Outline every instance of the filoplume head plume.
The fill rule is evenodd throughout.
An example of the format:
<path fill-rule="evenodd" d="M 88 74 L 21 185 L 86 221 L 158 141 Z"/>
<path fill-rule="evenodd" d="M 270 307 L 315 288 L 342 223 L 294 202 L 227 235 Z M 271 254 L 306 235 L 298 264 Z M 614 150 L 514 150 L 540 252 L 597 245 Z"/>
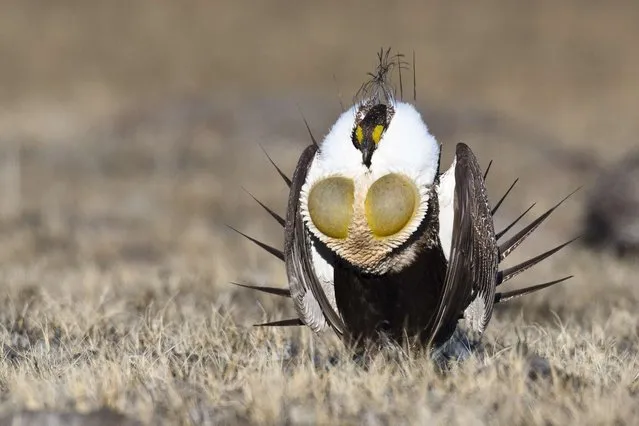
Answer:
<path fill-rule="evenodd" d="M 407 64 L 404 60 L 404 55 L 400 54 L 391 54 L 391 48 L 384 50 L 380 50 L 377 55 L 377 64 L 374 71 L 366 74 L 370 78 L 363 83 L 357 92 L 354 99 L 354 104 L 367 104 L 367 103 L 391 105 L 395 104 L 396 94 L 396 89 L 392 82 L 393 73 L 396 69 L 401 77 L 401 70 L 406 68 Z M 403 87 L 400 87 L 400 92 L 403 92 Z"/>

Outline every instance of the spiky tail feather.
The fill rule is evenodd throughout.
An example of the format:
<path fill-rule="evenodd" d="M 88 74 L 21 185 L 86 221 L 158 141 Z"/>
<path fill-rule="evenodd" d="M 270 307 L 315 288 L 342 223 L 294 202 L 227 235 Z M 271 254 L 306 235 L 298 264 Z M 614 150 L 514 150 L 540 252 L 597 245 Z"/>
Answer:
<path fill-rule="evenodd" d="M 273 218 L 280 224 L 283 229 L 285 226 L 285 219 L 280 215 L 267 206 L 248 191 L 244 188 L 243 188 L 245 192 L 267 212 Z"/>
<path fill-rule="evenodd" d="M 291 296 L 290 290 L 286 288 L 281 288 L 264 286 L 260 286 L 248 284 L 239 283 L 235 282 L 229 282 L 232 284 L 241 287 L 254 290 L 260 291 L 266 293 L 280 296 L 290 298 Z"/>
<path fill-rule="evenodd" d="M 523 296 L 538 291 L 567 280 L 573 277 L 572 275 L 566 277 L 545 283 L 531 286 L 524 288 L 511 291 L 507 292 L 500 292 L 495 294 L 495 298 L 494 303 L 502 303 L 517 297 Z"/>
<path fill-rule="evenodd" d="M 256 324 L 253 326 L 258 327 L 280 327 L 301 326 L 305 324 L 298 318 L 290 318 L 292 319 L 287 319 L 274 321 L 265 323 Z"/>

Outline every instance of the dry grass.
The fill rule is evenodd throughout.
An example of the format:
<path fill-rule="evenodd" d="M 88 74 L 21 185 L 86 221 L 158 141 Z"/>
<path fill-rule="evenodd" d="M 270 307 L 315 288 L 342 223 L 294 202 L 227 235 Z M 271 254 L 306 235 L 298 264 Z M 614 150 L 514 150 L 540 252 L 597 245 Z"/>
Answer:
<path fill-rule="evenodd" d="M 536 200 L 538 214 L 576 186 L 593 182 L 600 167 L 637 145 L 639 99 L 635 93 L 639 64 L 634 53 L 639 9 L 631 2 L 581 2 L 517 4 L 495 1 L 478 6 L 453 2 L 407 3 L 387 11 L 387 2 L 327 7 L 283 2 L 249 7 L 200 1 L 175 2 L 156 0 L 125 7 L 117 2 L 31 1 L 1 1 L 0 28 L 0 94 L 0 298 L 0 425 L 22 410 L 91 411 L 106 407 L 148 424 L 629 424 L 639 417 L 639 264 L 573 247 L 521 277 L 519 283 L 535 283 L 570 273 L 573 281 L 498 309 L 486 335 L 486 353 L 441 376 L 422 355 L 380 356 L 366 369 L 352 362 L 332 336 L 314 337 L 306 330 L 253 329 L 251 323 L 293 314 L 288 302 L 230 287 L 230 279 L 285 285 L 282 265 L 224 228 L 226 222 L 280 245 L 283 234 L 240 188 L 244 186 L 281 212 L 287 192 L 256 145 L 260 141 L 288 172 L 308 139 L 298 111 L 298 102 L 317 135 L 323 134 L 339 112 L 332 75 L 336 72 L 345 100 L 354 92 L 381 44 L 417 51 L 420 107 L 444 147 L 444 164 L 457 140 L 468 142 L 484 163 L 496 159 L 488 182 L 494 199 L 519 175 L 523 180 L 497 220 L 500 225 Z M 516 262 L 579 232 L 583 192 L 569 202 L 509 262 Z"/>

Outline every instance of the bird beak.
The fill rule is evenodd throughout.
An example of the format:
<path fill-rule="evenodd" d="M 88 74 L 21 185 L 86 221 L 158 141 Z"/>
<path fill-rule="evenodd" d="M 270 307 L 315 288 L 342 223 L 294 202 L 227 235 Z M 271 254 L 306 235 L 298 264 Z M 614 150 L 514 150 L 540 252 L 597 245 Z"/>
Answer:
<path fill-rule="evenodd" d="M 366 139 L 362 142 L 361 147 L 363 164 L 369 169 L 371 165 L 372 155 L 376 148 L 376 144 L 370 139 Z"/>

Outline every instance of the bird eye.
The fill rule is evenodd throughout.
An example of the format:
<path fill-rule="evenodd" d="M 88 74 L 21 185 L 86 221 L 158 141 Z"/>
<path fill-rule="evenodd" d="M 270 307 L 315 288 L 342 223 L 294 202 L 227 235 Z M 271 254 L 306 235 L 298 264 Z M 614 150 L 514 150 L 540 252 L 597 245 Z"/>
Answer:
<path fill-rule="evenodd" d="M 379 179 L 372 184 L 367 194 L 365 201 L 365 213 L 370 229 L 375 236 L 384 237 L 394 235 L 403 229 L 413 216 L 416 208 L 418 197 L 418 191 L 414 184 L 405 177 L 401 175 L 392 173 L 384 176 Z"/>
<path fill-rule="evenodd" d="M 312 222 L 318 230 L 327 236 L 332 238 L 345 239 L 348 235 L 348 228 L 350 224 L 353 213 L 354 191 L 354 184 L 352 180 L 344 177 L 329 177 L 315 184 L 310 191 L 308 198 L 308 209 Z"/>

